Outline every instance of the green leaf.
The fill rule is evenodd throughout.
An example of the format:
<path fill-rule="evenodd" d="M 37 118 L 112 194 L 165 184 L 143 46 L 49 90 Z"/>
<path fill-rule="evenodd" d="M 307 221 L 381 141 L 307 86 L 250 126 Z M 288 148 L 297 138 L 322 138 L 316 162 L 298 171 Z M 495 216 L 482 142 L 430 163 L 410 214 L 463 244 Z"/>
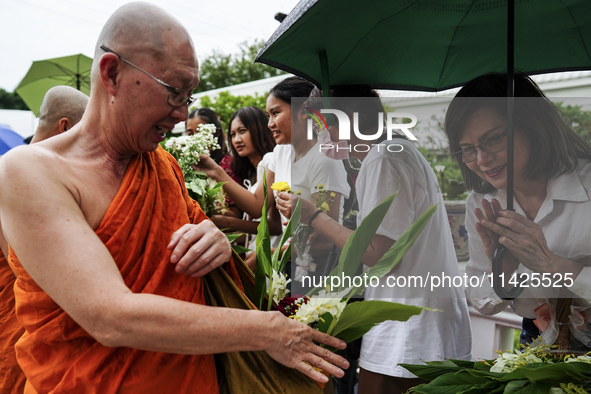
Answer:
<path fill-rule="evenodd" d="M 464 370 L 452 362 L 448 360 L 432 362 L 427 362 L 428 365 L 412 364 L 398 364 L 420 378 L 431 381 L 447 373 L 454 373 Z"/>
<path fill-rule="evenodd" d="M 416 390 L 417 393 L 452 394 L 464 393 L 481 394 L 502 393 L 504 385 L 492 379 L 486 379 L 475 377 L 463 371 L 452 373 L 446 373 L 436 378 L 432 381 Z"/>
<path fill-rule="evenodd" d="M 521 388 L 517 387 L 524 381 L 519 380 L 507 383 L 504 393 L 517 394 L 548 394 L 550 389 L 553 386 L 550 384 L 540 382 L 532 383 L 526 380 L 525 379 L 526 384 Z"/>
<path fill-rule="evenodd" d="M 290 243 L 282 256 L 278 269 L 278 272 L 284 272 L 286 264 L 290 259 L 291 258 L 292 244 Z"/>
<path fill-rule="evenodd" d="M 322 319 L 318 321 L 318 326 L 317 330 L 321 332 L 326 333 L 327 332 L 329 327 L 333 320 L 333 316 L 330 312 L 326 312 L 319 318 Z"/>
<path fill-rule="evenodd" d="M 269 257 L 271 255 L 270 238 L 270 234 L 267 217 L 268 207 L 267 184 L 265 175 L 263 175 L 264 203 L 260 222 L 257 228 L 256 247 L 255 286 L 255 297 L 257 308 L 262 309 L 265 295 L 267 292 L 267 285 L 266 278 L 272 276 L 272 262 Z"/>
<path fill-rule="evenodd" d="M 240 245 L 236 245 L 232 244 L 231 247 L 234 251 L 238 254 L 246 253 L 252 251 L 251 249 L 245 247 Z"/>
<path fill-rule="evenodd" d="M 518 379 L 527 379 L 532 382 L 540 382 L 557 384 L 558 383 L 576 382 L 591 379 L 591 368 L 589 364 L 576 362 L 560 363 L 552 364 L 544 363 L 528 364 L 518 368 L 499 379 L 501 381 L 508 381 Z"/>
<path fill-rule="evenodd" d="M 445 361 L 449 361 L 460 367 L 464 368 L 468 368 L 481 369 L 476 367 L 476 365 L 481 365 L 485 366 L 487 371 L 490 369 L 490 366 L 486 366 L 485 364 L 480 361 L 472 361 L 453 359 L 449 359 Z"/>
<path fill-rule="evenodd" d="M 279 254 L 282 247 L 291 235 L 292 222 L 298 225 L 300 221 L 301 211 L 301 201 L 298 199 L 297 203 L 293 212 L 281 237 L 280 242 L 277 248 L 273 253 L 272 260 L 273 266 L 278 272 L 280 264 L 279 260 Z M 291 256 L 291 249 L 289 254 Z"/>
<path fill-rule="evenodd" d="M 405 305 L 391 302 L 374 300 L 361 301 L 347 304 L 333 330 L 332 335 L 338 338 L 342 338 L 338 335 L 342 333 L 349 338 L 353 333 L 345 331 L 354 329 L 359 333 L 359 327 L 363 326 L 364 329 L 387 320 L 406 321 L 412 316 L 420 314 L 423 308 L 410 305 Z"/>
<path fill-rule="evenodd" d="M 389 208 L 397 193 L 394 193 L 377 206 L 365 217 L 357 228 L 348 238 L 342 250 L 337 267 L 331 272 L 330 276 L 335 276 L 342 277 L 343 274 L 350 277 L 354 276 L 360 263 L 366 251 Z M 338 291 L 342 290 L 341 287 Z"/>
<path fill-rule="evenodd" d="M 390 272 L 413 244 L 431 217 L 435 212 L 437 208 L 437 205 L 433 205 L 420 216 L 400 237 L 378 262 L 366 272 L 369 277 L 375 276 L 380 278 Z"/>
<path fill-rule="evenodd" d="M 228 238 L 229 242 L 233 242 L 241 236 L 245 234 L 244 233 L 240 233 L 239 232 L 235 233 L 226 233 L 226 237 Z M 225 230 L 224 228 L 222 231 Z"/>
<path fill-rule="evenodd" d="M 366 333 L 376 325 L 374 324 L 369 324 L 365 325 L 359 325 L 346 329 L 339 333 L 337 337 L 347 343 L 362 337 Z"/>
<path fill-rule="evenodd" d="M 531 383 L 527 380 L 516 380 L 509 382 L 505 387 L 504 394 L 511 394 L 521 392 L 522 389 Z"/>

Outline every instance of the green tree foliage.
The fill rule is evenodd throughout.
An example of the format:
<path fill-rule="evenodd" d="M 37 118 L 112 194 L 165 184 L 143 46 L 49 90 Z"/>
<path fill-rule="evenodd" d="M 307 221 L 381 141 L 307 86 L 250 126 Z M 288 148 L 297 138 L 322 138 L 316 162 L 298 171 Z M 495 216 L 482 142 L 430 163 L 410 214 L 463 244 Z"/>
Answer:
<path fill-rule="evenodd" d="M 589 143 L 591 143 L 591 111 L 586 111 L 581 109 L 581 106 L 564 105 L 560 102 L 561 103 L 555 103 L 556 107 L 561 111 L 564 119 L 573 129 L 574 131 L 582 137 Z"/>
<path fill-rule="evenodd" d="M 281 70 L 259 63 L 254 63 L 257 54 L 264 45 L 264 41 L 260 40 L 255 40 L 253 44 L 246 42 L 239 44 L 240 53 L 233 55 L 227 55 L 220 52 L 214 51 L 212 55 L 200 62 L 200 82 L 194 93 L 196 93 L 234 85 L 284 74 Z"/>
<path fill-rule="evenodd" d="M 255 97 L 249 95 L 239 96 L 234 96 L 227 92 L 221 92 L 218 96 L 214 97 L 204 96 L 200 99 L 200 107 L 206 107 L 212 109 L 220 118 L 224 130 L 227 130 L 228 123 L 231 116 L 234 112 L 241 108 L 249 106 L 255 106 L 261 108 L 266 114 L 266 100 L 267 94 L 261 95 L 255 94 Z"/>
<path fill-rule="evenodd" d="M 0 109 L 8 109 L 25 110 L 29 110 L 29 109 L 22 99 L 15 93 L 10 93 L 0 87 Z"/>

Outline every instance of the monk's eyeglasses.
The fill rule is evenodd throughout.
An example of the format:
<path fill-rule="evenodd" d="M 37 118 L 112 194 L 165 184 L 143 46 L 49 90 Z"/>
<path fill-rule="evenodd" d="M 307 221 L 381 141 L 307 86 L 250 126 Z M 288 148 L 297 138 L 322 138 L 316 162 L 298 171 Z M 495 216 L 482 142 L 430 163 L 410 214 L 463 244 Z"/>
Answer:
<path fill-rule="evenodd" d="M 112 50 L 102 45 L 100 47 L 103 51 L 114 54 L 122 61 L 136 69 L 144 73 L 152 78 L 157 82 L 163 86 L 166 87 L 169 92 L 168 101 L 169 104 L 174 107 L 178 107 L 184 105 L 190 107 L 196 100 L 196 98 L 192 97 L 192 91 L 188 92 L 183 90 L 179 88 L 176 88 L 166 83 L 144 70 L 125 59 L 118 54 Z"/>
<path fill-rule="evenodd" d="M 456 152 L 452 153 L 458 160 L 462 160 L 465 164 L 471 162 L 477 159 L 477 149 L 479 149 L 483 152 L 491 154 L 496 153 L 506 148 L 507 144 L 507 129 L 501 135 L 495 136 L 484 141 L 480 144 L 476 146 L 472 147 L 468 147 Z"/>

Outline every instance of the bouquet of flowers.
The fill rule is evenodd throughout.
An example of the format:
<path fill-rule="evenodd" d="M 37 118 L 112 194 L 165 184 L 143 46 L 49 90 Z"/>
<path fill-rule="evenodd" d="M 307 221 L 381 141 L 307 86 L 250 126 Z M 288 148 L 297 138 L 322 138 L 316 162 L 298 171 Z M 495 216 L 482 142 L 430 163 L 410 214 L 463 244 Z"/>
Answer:
<path fill-rule="evenodd" d="M 210 152 L 220 148 L 217 139 L 214 135 L 216 129 L 213 124 L 200 124 L 197 129 L 197 133 L 191 136 L 172 137 L 165 141 L 164 147 L 178 162 L 183 172 L 185 180 L 186 187 L 191 198 L 197 201 L 206 215 L 210 217 L 215 214 L 225 214 L 227 207 L 225 200 L 225 194 L 222 187 L 224 183 L 217 183 L 209 178 L 202 172 L 194 170 L 193 166 L 198 163 L 200 154 L 210 155 Z"/>
<path fill-rule="evenodd" d="M 504 352 L 498 352 L 499 356 L 494 360 L 473 361 L 457 360 L 449 360 L 428 362 L 424 365 L 400 364 L 418 377 L 431 381 L 427 384 L 419 385 L 409 391 L 413 393 L 501 393 L 564 394 L 580 394 L 591 393 L 591 353 L 580 355 L 555 353 L 551 346 L 542 344 L 535 346 L 525 347 L 522 351 Z"/>
<path fill-rule="evenodd" d="M 256 251 L 255 290 L 252 302 L 262 310 L 265 306 L 265 296 L 267 296 L 266 310 L 270 310 L 273 302 L 277 303 L 277 308 L 287 316 L 328 334 L 341 339 L 348 343 L 360 337 L 377 324 L 387 320 L 405 321 L 412 316 L 420 313 L 424 308 L 377 300 L 348 303 L 350 298 L 364 290 L 360 287 L 346 288 L 343 283 L 340 287 L 327 285 L 326 288 L 316 288 L 307 295 L 295 298 L 287 297 L 286 286 L 289 280 L 283 271 L 291 253 L 291 243 L 281 257 L 279 247 L 271 254 L 267 216 L 267 186 L 264 180 L 265 199 L 256 241 Z M 343 248 L 337 267 L 330 273 L 329 277 L 345 275 L 354 276 L 360 261 L 396 195 L 395 193 L 379 205 L 368 215 L 351 235 Z M 368 277 L 382 277 L 392 270 L 415 240 L 435 211 L 438 206 L 432 206 L 403 234 L 375 265 L 366 272 Z M 286 242 L 293 227 L 297 233 L 302 203 L 298 201 L 280 241 L 281 246 Z M 333 283 L 330 279 L 326 283 Z"/>

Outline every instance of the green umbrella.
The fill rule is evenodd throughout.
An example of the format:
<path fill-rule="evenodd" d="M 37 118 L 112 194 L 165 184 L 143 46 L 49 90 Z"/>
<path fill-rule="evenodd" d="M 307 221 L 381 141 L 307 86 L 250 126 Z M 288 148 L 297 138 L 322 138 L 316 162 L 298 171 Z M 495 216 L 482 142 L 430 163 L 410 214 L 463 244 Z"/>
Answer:
<path fill-rule="evenodd" d="M 303 0 L 293 9 L 257 56 L 256 61 L 279 68 L 314 82 L 317 86 L 361 84 L 368 84 L 375 88 L 438 91 L 458 86 L 482 74 L 493 71 L 505 72 L 507 63 L 507 0 L 374 0 L 363 2 L 356 0 Z M 531 74 L 569 70 L 591 69 L 591 0 L 528 0 L 515 2 L 515 68 Z"/>
<path fill-rule="evenodd" d="M 476 77 L 489 72 L 507 72 L 509 97 L 513 96 L 512 78 L 514 69 L 533 74 L 561 71 L 591 69 L 591 0 L 522 0 L 515 4 L 514 0 L 375 0 L 365 3 L 352 0 L 302 0 L 285 19 L 257 56 L 256 61 L 279 68 L 312 81 L 328 95 L 329 86 L 367 84 L 375 88 L 413 90 L 439 91 L 459 86 Z M 507 209 L 513 209 L 513 138 L 512 101 L 508 101 L 508 165 Z M 492 271 L 497 277 L 502 271 L 502 260 L 507 248 L 502 247 L 496 250 Z M 504 290 L 496 279 L 495 291 L 501 298 L 512 299 L 519 295 L 523 289 Z"/>
<path fill-rule="evenodd" d="M 15 90 L 35 115 L 39 117 L 39 110 L 45 93 L 51 88 L 58 85 L 65 85 L 73 87 L 88 95 L 90 94 L 90 72 L 93 59 L 81 54 L 38 61 L 33 62 L 31 68 Z"/>

